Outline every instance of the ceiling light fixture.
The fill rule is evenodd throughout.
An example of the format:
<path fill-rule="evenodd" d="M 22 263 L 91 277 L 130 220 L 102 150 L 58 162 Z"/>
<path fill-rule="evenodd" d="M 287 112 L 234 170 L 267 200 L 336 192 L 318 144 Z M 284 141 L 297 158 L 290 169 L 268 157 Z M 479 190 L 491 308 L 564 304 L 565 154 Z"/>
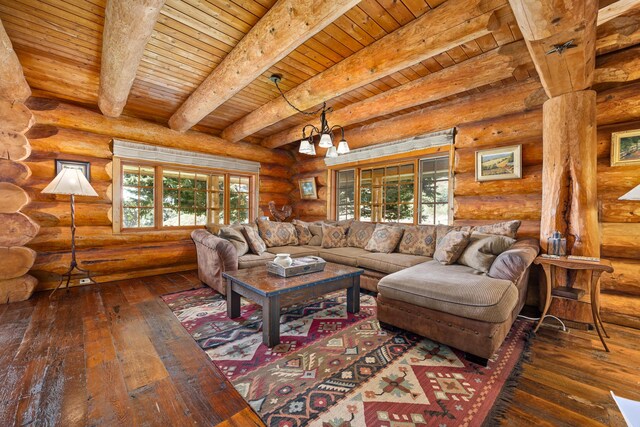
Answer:
<path fill-rule="evenodd" d="M 302 132 L 302 138 L 300 143 L 299 152 L 308 155 L 316 155 L 315 145 L 313 139 L 315 135 L 320 135 L 319 147 L 328 149 L 325 157 L 336 157 L 340 154 L 345 154 L 350 151 L 349 146 L 344 136 L 344 128 L 339 125 L 329 126 L 326 117 L 326 113 L 331 112 L 333 108 L 327 107 L 325 101 L 321 107 L 314 111 L 310 112 L 306 112 L 299 109 L 288 100 L 279 85 L 283 77 L 278 74 L 273 74 L 269 79 L 273 81 L 284 100 L 295 110 L 300 113 L 309 116 L 314 116 L 320 113 L 320 128 L 310 124 L 303 127 Z M 341 133 L 341 139 L 338 144 L 337 149 L 334 145 L 332 136 L 335 129 L 339 129 Z M 310 129 L 308 136 L 306 132 Z"/>

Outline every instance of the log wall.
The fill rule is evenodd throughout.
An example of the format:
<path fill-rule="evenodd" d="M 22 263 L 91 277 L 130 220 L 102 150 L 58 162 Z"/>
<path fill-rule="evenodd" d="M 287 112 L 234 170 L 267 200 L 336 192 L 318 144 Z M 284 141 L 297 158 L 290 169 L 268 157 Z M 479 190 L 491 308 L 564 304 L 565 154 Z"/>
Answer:
<path fill-rule="evenodd" d="M 458 122 L 455 143 L 454 180 L 454 223 L 461 225 L 472 225 L 519 218 L 522 222 L 519 235 L 538 238 L 540 233 L 542 182 L 542 111 L 538 102 L 526 108 L 514 109 L 508 114 L 471 122 Z M 597 97 L 598 145 L 598 197 L 601 234 L 601 256 L 612 261 L 616 271 L 602 277 L 602 313 L 605 320 L 640 328 L 640 317 L 637 308 L 640 303 L 640 202 L 618 201 L 619 197 L 640 183 L 640 166 L 628 166 L 610 167 L 611 132 L 640 128 L 640 84 L 634 83 L 599 92 Z M 292 182 L 296 187 L 292 195 L 295 217 L 308 221 L 326 218 L 328 192 L 326 188 L 327 169 L 322 158 L 301 156 L 293 168 Z M 475 182 L 475 151 L 511 145 L 522 144 L 523 175 L 521 180 Z M 320 198 L 316 201 L 300 201 L 297 193 L 297 179 L 315 176 Z M 459 99 L 451 104 L 452 111 L 476 111 L 492 104 L 494 97 L 498 101 L 504 91 L 496 90 L 495 96 L 485 95 L 486 104 L 478 105 L 473 98 L 468 99 L 466 108 Z M 442 103 L 439 108 L 444 116 L 449 106 Z M 442 128 L 428 128 L 432 131 L 448 128 L 449 122 L 442 124 Z M 469 116 L 460 113 L 456 118 Z M 491 114 L 486 109 L 482 114 Z"/>
<path fill-rule="evenodd" d="M 290 155 L 282 150 L 255 150 L 256 154 L 252 159 L 247 145 L 235 144 L 220 148 L 220 140 L 198 132 L 176 133 L 163 126 L 132 118 L 105 119 L 97 112 L 51 99 L 31 98 L 27 103 L 35 114 L 36 124 L 26 134 L 31 143 L 31 156 L 23 163 L 32 173 L 23 185 L 30 202 L 21 210 L 30 216 L 41 229 L 27 246 L 38 253 L 31 273 L 40 280 L 39 289 L 51 288 L 57 284 L 58 275 L 67 269 L 70 261 L 70 208 L 68 196 L 41 194 L 41 190 L 55 177 L 55 158 L 91 162 L 91 183 L 99 197 L 76 197 L 76 235 L 77 257 L 80 266 L 90 270 L 99 282 L 177 271 L 196 269 L 195 247 L 190 237 L 191 230 L 173 230 L 114 234 L 112 226 L 113 171 L 112 164 L 112 141 L 114 137 L 176 148 L 215 154 L 226 153 L 230 156 L 251 160 L 268 159 L 261 164 L 260 183 L 260 213 L 268 214 L 267 202 L 274 199 L 279 206 L 288 202 L 292 185 L 289 179 L 289 168 L 293 160 Z"/>

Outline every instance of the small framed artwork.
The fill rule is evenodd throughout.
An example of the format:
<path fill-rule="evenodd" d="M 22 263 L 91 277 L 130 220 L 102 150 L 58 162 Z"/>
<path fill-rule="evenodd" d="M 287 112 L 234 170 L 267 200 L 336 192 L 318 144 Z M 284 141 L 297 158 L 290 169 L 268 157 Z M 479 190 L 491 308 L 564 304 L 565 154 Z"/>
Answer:
<path fill-rule="evenodd" d="M 90 181 L 90 162 L 84 162 L 67 160 L 63 160 L 55 159 L 56 171 L 56 175 L 60 173 L 64 169 L 71 169 L 80 170 L 84 174 L 88 181 Z"/>
<path fill-rule="evenodd" d="M 640 130 L 635 130 L 612 133 L 611 158 L 611 166 L 636 165 L 640 165 Z"/>
<path fill-rule="evenodd" d="M 318 199 L 315 178 L 306 178 L 299 180 L 299 186 L 301 199 Z"/>
<path fill-rule="evenodd" d="M 476 175 L 476 181 L 488 181 L 499 180 L 518 179 L 522 177 L 522 145 L 516 145 L 514 146 L 502 147 L 494 149 L 482 150 L 476 151 L 476 159 L 475 163 Z"/>

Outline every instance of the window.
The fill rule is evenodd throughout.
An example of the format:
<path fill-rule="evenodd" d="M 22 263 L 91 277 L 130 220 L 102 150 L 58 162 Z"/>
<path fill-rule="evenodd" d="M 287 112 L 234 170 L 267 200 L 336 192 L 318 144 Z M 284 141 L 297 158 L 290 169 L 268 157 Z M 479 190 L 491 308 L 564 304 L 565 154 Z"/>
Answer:
<path fill-rule="evenodd" d="M 154 205 L 155 170 L 151 167 L 144 167 L 129 165 L 123 166 L 122 189 L 122 211 L 123 215 L 122 220 L 123 226 L 127 228 L 140 228 L 153 227 L 155 214 Z"/>
<path fill-rule="evenodd" d="M 337 219 L 340 220 L 353 219 L 355 216 L 355 170 L 345 170 L 343 171 L 338 171 L 336 175 L 337 199 Z"/>
<path fill-rule="evenodd" d="M 212 223 L 218 224 L 233 223 L 247 223 L 253 219 L 254 184 L 257 176 L 226 173 L 203 169 L 194 170 L 158 165 L 136 164 L 123 163 L 121 170 L 121 218 L 120 229 L 160 229 L 180 227 L 196 227 Z"/>
<path fill-rule="evenodd" d="M 448 157 L 439 157 L 437 158 L 425 159 L 421 161 L 421 192 L 420 201 L 421 205 L 420 214 L 420 224 L 447 224 L 449 219 L 449 161 Z"/>
<path fill-rule="evenodd" d="M 449 169 L 448 156 L 411 160 L 395 164 L 387 164 L 348 170 L 340 170 L 335 173 L 336 186 L 335 195 L 336 218 L 340 220 L 354 218 L 363 221 L 405 223 L 409 224 L 418 223 L 427 224 L 448 223 L 449 209 Z M 358 195 L 357 201 L 354 196 Z"/>

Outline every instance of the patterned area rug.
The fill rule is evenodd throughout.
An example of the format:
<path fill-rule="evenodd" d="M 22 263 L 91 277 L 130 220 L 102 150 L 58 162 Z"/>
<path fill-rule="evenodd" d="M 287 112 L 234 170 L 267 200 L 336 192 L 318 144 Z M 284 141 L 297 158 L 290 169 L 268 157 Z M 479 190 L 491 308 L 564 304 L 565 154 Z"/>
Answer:
<path fill-rule="evenodd" d="M 260 416 L 268 426 L 281 427 L 310 426 L 335 427 L 384 427 L 436 426 L 441 427 L 490 425 L 507 401 L 525 351 L 525 337 L 531 328 L 531 323 L 517 321 L 505 342 L 485 368 L 466 361 L 461 352 L 411 333 L 397 329 L 382 328 L 376 319 L 375 297 L 361 294 L 361 312 L 355 315 L 346 312 L 346 295 L 342 292 L 285 309 L 281 317 L 281 344 L 271 349 L 261 344 L 261 306 L 242 300 L 242 317 L 234 320 L 226 318 L 226 303 L 225 298 L 208 287 L 162 296 L 186 329 Z"/>

